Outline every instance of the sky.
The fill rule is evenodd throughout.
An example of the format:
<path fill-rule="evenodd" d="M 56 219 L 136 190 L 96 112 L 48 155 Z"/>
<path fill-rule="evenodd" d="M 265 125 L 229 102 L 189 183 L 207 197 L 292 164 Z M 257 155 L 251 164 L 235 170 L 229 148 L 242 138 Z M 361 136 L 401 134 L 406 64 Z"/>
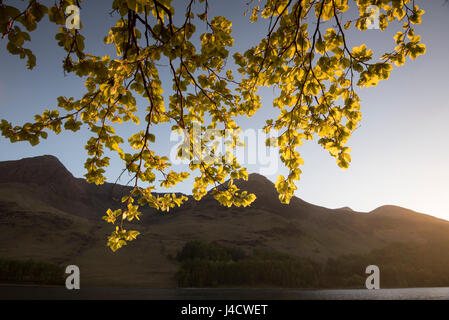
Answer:
<path fill-rule="evenodd" d="M 423 17 L 423 23 L 415 28 L 427 47 L 427 54 L 413 61 L 408 60 L 405 66 L 395 68 L 388 80 L 382 82 L 376 87 L 359 90 L 363 118 L 359 128 L 354 132 L 348 144 L 352 150 L 352 161 L 349 170 L 340 169 L 333 158 L 314 141 L 305 143 L 299 150 L 305 162 L 301 168 L 303 172 L 295 195 L 308 202 L 330 208 L 336 208 L 348 206 L 357 211 L 367 212 L 383 205 L 396 205 L 449 220 L 449 90 L 448 86 L 449 64 L 447 57 L 449 50 L 449 5 L 445 5 L 443 0 L 415 1 L 427 12 Z M 84 92 L 83 80 L 70 75 L 64 75 L 61 66 L 64 53 L 55 42 L 56 26 L 45 21 L 40 24 L 37 31 L 31 34 L 32 42 L 28 45 L 37 55 L 37 65 L 31 72 L 25 68 L 25 61 L 7 53 L 5 40 L 0 40 L 0 119 L 6 119 L 16 125 L 33 120 L 33 115 L 41 113 L 46 109 L 55 109 L 57 96 L 81 97 Z M 84 162 L 87 156 L 84 146 L 90 135 L 86 129 L 74 134 L 70 132 L 57 135 L 51 134 L 37 146 L 32 147 L 26 142 L 12 144 L 0 136 L 0 161 L 50 154 L 56 156 L 77 178 L 85 175 Z M 242 51 L 268 33 L 265 25 L 248 23 L 249 17 L 244 15 L 246 0 L 225 1 L 210 0 L 211 16 L 224 15 L 232 21 L 235 45 L 231 52 Z M 116 19 L 108 14 L 109 10 L 102 9 L 107 1 L 85 0 L 81 8 L 82 33 L 86 36 L 86 52 L 113 55 L 113 48 L 104 46 L 102 40 Z M 348 31 L 349 46 L 358 46 L 365 42 L 376 53 L 383 53 L 394 47 L 393 36 L 398 27 L 391 27 L 390 31 L 369 30 L 365 32 Z M 243 129 L 259 129 L 263 127 L 266 117 L 276 115 L 272 106 L 274 91 L 270 88 L 261 90 L 262 107 L 252 119 L 239 119 Z M 170 142 L 169 125 L 163 125 L 156 129 L 156 142 L 154 147 L 157 152 L 168 154 L 177 141 Z M 114 182 L 124 167 L 120 159 L 113 158 L 106 174 L 108 181 Z M 160 68 L 164 88 L 169 92 L 170 85 L 169 69 Z M 191 194 L 192 178 L 172 190 Z M 126 136 L 141 129 L 130 125 L 126 125 L 117 132 Z M 285 168 L 280 167 L 265 175 L 274 182 L 278 174 L 287 174 Z M 260 165 L 248 165 L 248 172 L 260 172 Z M 176 7 L 182 8 L 187 1 L 175 0 Z"/>

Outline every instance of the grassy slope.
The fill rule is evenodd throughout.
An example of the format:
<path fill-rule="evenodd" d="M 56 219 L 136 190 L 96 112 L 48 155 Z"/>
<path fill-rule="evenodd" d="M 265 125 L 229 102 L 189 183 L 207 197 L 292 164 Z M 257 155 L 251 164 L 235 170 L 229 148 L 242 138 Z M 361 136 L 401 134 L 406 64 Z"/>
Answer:
<path fill-rule="evenodd" d="M 250 250 L 256 247 L 267 248 L 302 257 L 310 257 L 318 261 L 348 253 L 364 253 L 392 242 L 423 243 L 432 239 L 449 239 L 449 222 L 394 206 L 384 206 L 370 213 L 359 213 L 346 210 L 332 210 L 312 205 L 295 198 L 289 206 L 280 205 L 272 183 L 259 175 L 252 175 L 249 182 L 242 183 L 242 187 L 254 192 L 259 196 L 255 204 L 245 209 L 220 207 L 209 195 L 199 202 L 191 200 L 182 208 L 168 214 L 155 214 L 149 210 L 145 213 L 144 222 L 132 227 L 138 229 L 142 234 L 139 239 L 113 254 L 106 246 L 106 240 L 113 227 L 100 220 L 105 206 L 116 206 L 116 202 L 109 200 L 102 187 L 89 186 L 80 191 L 88 190 L 89 202 L 79 203 L 83 198 L 67 190 L 62 194 L 58 194 L 58 179 L 53 179 L 50 185 L 26 182 L 27 173 L 16 169 L 21 178 L 20 184 L 1 181 L 2 177 L 0 166 L 0 257 L 22 259 L 31 258 L 65 265 L 74 264 L 80 266 L 83 284 L 92 286 L 105 285 L 126 286 L 175 287 L 174 274 L 178 266 L 166 256 L 173 255 L 189 240 L 198 239 L 207 242 L 216 241 Z M 54 190 L 52 197 L 42 196 L 43 190 Z M 65 173 L 65 185 L 73 179 Z M 72 178 L 78 182 L 72 184 L 79 188 L 79 179 Z M 72 207 L 81 208 L 76 210 L 61 210 Z"/>

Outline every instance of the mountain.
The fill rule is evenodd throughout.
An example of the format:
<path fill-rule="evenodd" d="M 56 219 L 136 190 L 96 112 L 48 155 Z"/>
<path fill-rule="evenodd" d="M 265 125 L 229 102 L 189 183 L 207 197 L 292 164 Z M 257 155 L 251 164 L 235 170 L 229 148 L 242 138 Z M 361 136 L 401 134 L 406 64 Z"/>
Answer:
<path fill-rule="evenodd" d="M 343 210 L 352 212 L 355 211 L 351 208 L 347 206 L 344 207 L 336 209 L 339 210 Z"/>
<path fill-rule="evenodd" d="M 228 246 L 237 246 L 245 250 L 260 248 L 271 249 L 300 257 L 307 257 L 317 261 L 323 261 L 346 254 L 364 253 L 397 242 L 422 244 L 449 240 L 449 222 L 396 206 L 384 206 L 367 213 L 353 211 L 349 208 L 330 209 L 314 205 L 294 197 L 289 205 L 280 204 L 273 182 L 258 174 L 250 174 L 248 181 L 235 181 L 238 186 L 256 194 L 257 200 L 248 208 L 229 208 L 219 205 L 210 194 L 196 202 L 192 197 L 181 207 L 166 213 L 161 213 L 149 208 L 144 208 L 142 222 L 129 226 L 142 232 L 138 239 L 116 253 L 112 253 L 106 246 L 106 240 L 113 227 L 100 219 L 106 210 L 120 207 L 120 199 L 130 188 L 108 183 L 98 186 L 86 183 L 85 179 L 75 178 L 54 156 L 42 156 L 14 161 L 0 162 L 0 258 L 31 259 L 46 261 L 62 265 L 75 264 L 80 266 L 83 284 L 94 286 L 128 286 L 171 287 L 176 285 L 173 278 L 178 266 L 169 256 L 174 256 L 188 240 L 215 242 Z"/>

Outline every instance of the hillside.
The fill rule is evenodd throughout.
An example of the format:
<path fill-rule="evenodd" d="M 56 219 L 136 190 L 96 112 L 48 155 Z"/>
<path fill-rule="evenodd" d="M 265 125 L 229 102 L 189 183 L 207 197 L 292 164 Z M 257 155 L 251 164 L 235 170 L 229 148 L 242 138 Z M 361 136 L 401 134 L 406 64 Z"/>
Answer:
<path fill-rule="evenodd" d="M 168 213 L 160 213 L 146 207 L 143 222 L 135 226 L 143 235 L 115 254 L 106 247 L 106 238 L 112 229 L 101 218 L 108 207 L 116 208 L 127 187 L 109 184 L 99 186 L 88 184 L 82 179 L 76 178 L 52 155 L 12 161 L 0 162 L 0 256 L 6 258 L 42 260 L 62 265 L 75 264 L 81 267 L 83 285 L 98 286 L 106 285 L 125 286 L 169 287 L 177 285 L 173 278 L 178 266 L 168 256 L 174 256 L 187 241 L 196 240 L 219 243 L 225 246 L 236 246 L 246 250 L 257 248 L 271 249 L 299 257 L 307 257 L 321 262 L 346 254 L 368 252 L 395 242 L 414 243 L 422 245 L 435 241 L 449 241 L 449 222 L 403 208 L 392 206 L 384 206 L 367 213 L 353 211 L 347 207 L 333 210 L 311 204 L 295 197 L 288 206 L 279 202 L 273 183 L 261 175 L 250 174 L 248 181 L 236 181 L 239 186 L 258 195 L 255 203 L 249 208 L 226 208 L 219 205 L 210 194 L 199 202 L 191 198 L 180 208 Z"/>

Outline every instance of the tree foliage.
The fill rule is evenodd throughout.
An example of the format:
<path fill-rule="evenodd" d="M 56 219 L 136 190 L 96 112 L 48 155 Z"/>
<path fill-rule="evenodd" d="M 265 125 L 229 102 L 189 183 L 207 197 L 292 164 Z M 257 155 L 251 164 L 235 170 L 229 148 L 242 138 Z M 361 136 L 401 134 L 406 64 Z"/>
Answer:
<path fill-rule="evenodd" d="M 51 263 L 41 262 L 31 260 L 25 261 L 0 258 L 0 280 L 3 283 L 26 283 L 43 284 L 62 285 L 64 282 L 64 269 L 60 266 Z"/>
<path fill-rule="evenodd" d="M 194 123 L 201 123 L 208 129 L 239 130 L 235 118 L 241 116 L 252 117 L 262 105 L 258 88 L 273 86 L 279 89 L 272 106 L 280 110 L 276 119 L 266 119 L 265 132 L 278 131 L 277 137 L 267 140 L 267 144 L 279 148 L 281 160 L 289 170 L 287 177 L 279 175 L 276 185 L 281 202 L 288 203 L 297 187 L 303 161 L 298 150 L 303 141 L 314 139 L 335 158 L 340 167 L 347 168 L 351 160 L 350 149 L 346 144 L 361 119 L 360 100 L 355 89 L 373 86 L 388 78 L 394 66 L 402 66 L 407 57 L 414 59 L 426 51 L 414 29 L 424 12 L 411 0 L 281 0 L 249 1 L 250 22 L 268 25 L 268 33 L 257 45 L 242 52 L 233 52 L 232 22 L 223 16 L 210 17 L 208 0 L 186 0 L 184 9 L 176 13 L 170 0 L 112 0 L 112 11 L 117 20 L 104 39 L 104 43 L 115 47 L 116 57 L 101 56 L 85 51 L 83 31 L 64 27 L 68 15 L 64 12 L 68 5 L 80 5 L 81 1 L 69 0 L 47 1 L 29 0 L 27 7 L 19 10 L 15 1 L 0 1 L 0 31 L 7 40 L 7 51 L 27 61 L 27 68 L 32 69 L 36 63 L 34 53 L 24 45 L 31 40 L 30 34 L 45 16 L 58 27 L 57 42 L 66 52 L 62 67 L 66 73 L 73 73 L 85 81 L 86 92 L 81 98 L 57 97 L 59 109 L 46 111 L 32 121 L 16 127 L 6 120 L 1 120 L 0 128 L 3 136 L 12 142 L 25 141 L 35 145 L 51 131 L 57 134 L 64 130 L 76 132 L 82 127 L 88 127 L 93 135 L 85 144 L 89 156 L 85 163 L 87 181 L 101 185 L 105 180 L 104 173 L 110 159 L 104 154 L 107 148 L 124 161 L 125 172 L 132 174 L 134 187 L 131 193 L 122 199 L 127 208 L 106 212 L 105 220 L 117 226 L 107 244 L 115 251 L 138 235 L 138 231 L 126 231 L 122 222 L 140 218 L 139 206 L 149 205 L 160 210 L 168 210 L 183 203 L 187 198 L 173 194 L 155 195 L 152 191 L 158 186 L 170 188 L 188 177 L 190 172 L 175 172 L 166 156 L 159 154 L 150 144 L 155 141 L 154 126 L 171 122 L 171 130 L 188 132 L 188 140 L 178 147 L 193 159 L 192 130 Z M 202 156 L 201 161 L 190 161 L 189 169 L 198 173 L 192 191 L 194 198 L 200 200 L 212 186 L 216 199 L 225 206 L 249 206 L 256 196 L 240 190 L 232 181 L 247 178 L 247 170 L 231 155 L 230 161 L 206 162 Z M 345 33 L 350 27 L 366 32 L 371 20 L 370 5 L 380 7 L 379 26 L 383 32 L 391 24 L 398 27 L 392 50 L 383 54 L 379 61 L 365 44 L 350 48 Z M 114 133 L 118 125 L 129 121 L 140 124 L 136 111 L 146 109 L 146 129 L 129 136 L 128 145 L 135 151 L 130 153 L 123 151 L 124 138 Z M 164 102 L 159 62 L 168 64 L 171 73 L 172 91 Z M 197 36 L 196 28 L 205 25 L 207 31 Z M 226 65 L 231 54 L 236 67 Z M 145 105 L 136 105 L 139 96 L 145 99 Z M 226 188 L 215 188 L 229 179 Z M 234 137 L 231 147 L 242 142 Z M 156 175 L 162 175 L 162 181 L 157 181 Z"/>
<path fill-rule="evenodd" d="M 430 287 L 447 286 L 449 282 L 449 256 L 440 254 L 448 249 L 448 242 L 444 239 L 433 239 L 426 243 L 419 244 L 401 243 L 392 243 L 365 253 L 349 254 L 328 258 L 326 262 L 319 262 L 306 258 L 295 257 L 278 251 L 254 249 L 252 254 L 241 254 L 237 256 L 230 254 L 243 249 L 222 246 L 215 243 L 206 243 L 199 241 L 187 242 L 178 254 L 177 259 L 180 263 L 176 278 L 180 287 L 195 287 L 264 286 L 299 288 L 364 288 L 367 276 L 366 267 L 373 264 L 377 265 L 381 270 L 380 280 L 381 288 Z"/>

